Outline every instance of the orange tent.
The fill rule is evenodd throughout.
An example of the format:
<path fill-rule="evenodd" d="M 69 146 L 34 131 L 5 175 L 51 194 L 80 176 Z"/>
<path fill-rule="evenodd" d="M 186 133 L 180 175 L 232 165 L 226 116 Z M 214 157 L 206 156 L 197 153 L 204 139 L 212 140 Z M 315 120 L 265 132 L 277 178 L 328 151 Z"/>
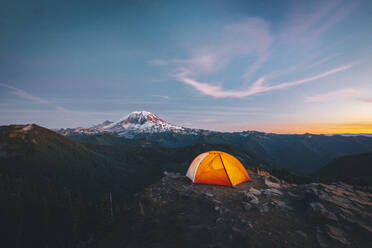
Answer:
<path fill-rule="evenodd" d="M 189 166 L 186 176 L 191 179 L 193 183 L 212 184 L 222 185 L 229 186 L 233 186 L 246 181 L 251 180 L 246 170 L 239 160 L 233 156 L 227 153 L 219 151 L 210 151 L 201 154 L 196 157 Z"/>

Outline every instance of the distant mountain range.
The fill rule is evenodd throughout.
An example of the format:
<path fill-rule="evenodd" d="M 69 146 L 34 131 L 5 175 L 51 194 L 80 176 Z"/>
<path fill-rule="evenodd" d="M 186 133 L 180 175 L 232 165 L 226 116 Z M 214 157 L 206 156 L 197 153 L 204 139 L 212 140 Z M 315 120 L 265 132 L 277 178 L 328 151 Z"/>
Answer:
<path fill-rule="evenodd" d="M 253 131 L 231 132 L 221 132 L 181 127 L 168 123 L 156 115 L 147 111 L 135 111 L 116 122 L 107 121 L 89 128 L 71 128 L 56 130 L 60 134 L 64 135 L 76 140 L 88 143 L 106 145 L 129 144 L 139 144 L 149 146 L 182 147 L 198 144 L 225 144 L 235 146 L 257 154 L 278 167 L 287 168 L 297 172 L 306 173 L 312 173 L 336 157 L 361 153 L 372 152 L 372 138 L 364 136 L 352 135 L 343 135 L 283 134 L 266 133 Z"/>
<path fill-rule="evenodd" d="M 81 128 L 83 127 L 62 129 L 58 130 L 58 132 L 64 135 L 79 134 L 95 135 L 108 133 L 122 137 L 133 138 L 139 135 L 149 133 L 167 133 L 194 134 L 198 134 L 200 130 L 181 127 L 171 124 L 163 120 L 159 117 L 151 112 L 145 111 L 134 111 L 127 116 L 115 122 L 107 120 L 102 123 L 93 126 L 88 128 Z"/>
<path fill-rule="evenodd" d="M 189 134 L 196 135 L 210 133 L 225 133 L 221 132 L 199 129 L 187 128 L 171 124 L 153 113 L 146 111 L 135 111 L 115 122 L 107 120 L 103 122 L 87 128 L 83 127 L 59 129 L 55 130 L 59 133 L 64 135 L 81 134 L 93 135 L 102 134 L 110 134 L 122 137 L 131 138 L 137 138 L 147 134 L 164 133 Z M 332 136 L 336 135 L 347 136 L 361 136 L 372 137 L 372 134 L 350 134 L 347 133 L 343 134 L 326 134 L 326 136 Z M 246 136 L 248 133 L 261 133 L 254 131 L 244 131 L 242 132 L 236 132 Z"/>

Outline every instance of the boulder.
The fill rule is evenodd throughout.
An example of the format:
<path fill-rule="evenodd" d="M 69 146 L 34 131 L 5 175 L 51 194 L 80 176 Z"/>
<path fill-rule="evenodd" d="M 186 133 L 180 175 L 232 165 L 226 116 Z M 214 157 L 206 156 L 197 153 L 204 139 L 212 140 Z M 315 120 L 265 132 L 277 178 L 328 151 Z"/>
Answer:
<path fill-rule="evenodd" d="M 279 190 L 274 188 L 269 188 L 267 189 L 262 190 L 262 192 L 266 197 L 270 197 L 274 195 L 275 196 L 280 196 L 284 194 Z"/>
<path fill-rule="evenodd" d="M 261 191 L 258 190 L 252 187 L 249 189 L 249 193 L 254 194 L 252 195 L 260 196 L 261 195 Z"/>
<path fill-rule="evenodd" d="M 176 173 L 164 171 L 163 173 L 165 176 L 166 177 L 174 179 L 182 177 L 185 177 L 179 173 Z"/>
<path fill-rule="evenodd" d="M 259 204 L 259 202 L 258 198 L 255 198 L 251 200 L 250 203 L 257 205 Z"/>
<path fill-rule="evenodd" d="M 278 208 L 283 211 L 292 211 L 293 209 L 293 208 L 289 206 L 283 201 L 278 200 L 274 200 L 270 203 L 274 206 Z"/>
<path fill-rule="evenodd" d="M 266 179 L 265 180 L 266 187 L 267 186 L 270 188 L 281 188 L 280 184 L 278 183 L 271 182 L 270 180 Z"/>
<path fill-rule="evenodd" d="M 246 200 L 253 204 L 257 204 L 255 205 L 259 204 L 259 199 L 253 194 L 249 192 L 247 192 L 245 193 L 246 199 Z"/>

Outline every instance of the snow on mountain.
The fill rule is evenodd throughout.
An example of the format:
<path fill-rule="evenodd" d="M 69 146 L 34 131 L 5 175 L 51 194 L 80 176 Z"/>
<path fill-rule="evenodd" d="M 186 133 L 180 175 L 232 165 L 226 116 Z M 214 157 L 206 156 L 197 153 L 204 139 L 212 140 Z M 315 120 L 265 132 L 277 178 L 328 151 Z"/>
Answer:
<path fill-rule="evenodd" d="M 100 124 L 93 126 L 89 128 L 74 128 L 62 129 L 58 132 L 65 135 L 76 134 L 91 134 L 110 133 L 126 137 L 132 137 L 138 134 L 143 133 L 161 133 L 165 132 L 188 133 L 196 133 L 191 129 L 185 128 L 171 124 L 163 120 L 159 117 L 151 112 L 145 111 L 134 111 L 125 117 L 115 122 L 110 121 L 106 121 Z"/>
<path fill-rule="evenodd" d="M 113 122 L 114 124 L 114 122 L 107 120 L 99 124 L 95 125 L 94 125 L 90 128 L 104 129 L 108 126 L 112 124 Z"/>
<path fill-rule="evenodd" d="M 120 135 L 120 136 L 124 136 L 130 132 L 136 132 L 151 133 L 172 131 L 175 132 L 179 132 L 184 130 L 184 128 L 170 124 L 151 112 L 145 111 L 134 111 L 124 118 L 120 119 L 119 121 L 115 122 L 110 125 L 105 127 L 104 129 Z"/>

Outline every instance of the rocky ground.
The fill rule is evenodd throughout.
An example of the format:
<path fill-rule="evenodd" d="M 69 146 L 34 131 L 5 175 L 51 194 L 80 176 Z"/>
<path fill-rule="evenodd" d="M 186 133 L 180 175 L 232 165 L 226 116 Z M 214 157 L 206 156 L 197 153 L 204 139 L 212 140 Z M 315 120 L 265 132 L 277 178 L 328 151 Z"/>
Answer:
<path fill-rule="evenodd" d="M 372 192 L 365 192 L 342 183 L 329 185 L 317 183 L 301 185 L 287 184 L 271 176 L 266 177 L 250 174 L 252 180 L 233 187 L 193 184 L 183 176 L 171 173 L 166 173 L 161 182 L 148 188 L 138 199 L 112 232 L 98 243 L 97 247 L 277 247 L 372 247 Z"/>

